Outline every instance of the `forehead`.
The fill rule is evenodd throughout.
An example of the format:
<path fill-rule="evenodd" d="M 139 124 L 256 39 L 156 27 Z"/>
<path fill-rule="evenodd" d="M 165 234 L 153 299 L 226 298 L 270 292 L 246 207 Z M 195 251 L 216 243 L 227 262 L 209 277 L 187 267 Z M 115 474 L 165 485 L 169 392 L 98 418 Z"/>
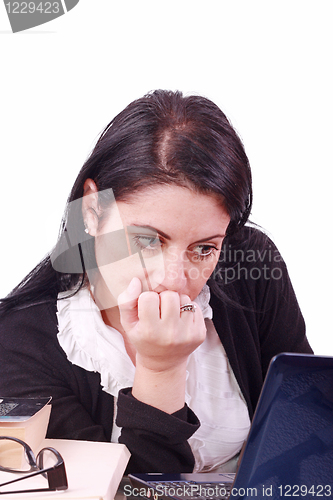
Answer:
<path fill-rule="evenodd" d="M 184 231 L 188 234 L 208 233 L 213 234 L 221 231 L 225 232 L 230 219 L 220 200 L 214 195 L 204 194 L 196 192 L 186 187 L 172 186 L 156 186 L 152 188 L 147 188 L 136 193 L 127 198 L 126 201 L 118 201 L 110 207 L 109 215 L 108 219 L 110 223 L 120 217 L 124 225 L 149 225 L 166 232 L 177 233 L 177 231 Z"/>

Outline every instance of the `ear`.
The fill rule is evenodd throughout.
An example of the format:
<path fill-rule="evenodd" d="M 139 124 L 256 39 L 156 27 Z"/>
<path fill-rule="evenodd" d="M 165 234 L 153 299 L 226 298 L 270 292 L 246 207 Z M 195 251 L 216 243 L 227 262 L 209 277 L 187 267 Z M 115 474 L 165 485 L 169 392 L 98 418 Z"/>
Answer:
<path fill-rule="evenodd" d="M 87 178 L 84 184 L 84 191 L 82 201 L 82 213 L 85 226 L 87 231 L 86 232 L 92 236 L 96 236 L 98 228 L 98 218 L 99 214 L 98 197 L 98 191 L 97 187 L 95 183 L 91 178 Z"/>

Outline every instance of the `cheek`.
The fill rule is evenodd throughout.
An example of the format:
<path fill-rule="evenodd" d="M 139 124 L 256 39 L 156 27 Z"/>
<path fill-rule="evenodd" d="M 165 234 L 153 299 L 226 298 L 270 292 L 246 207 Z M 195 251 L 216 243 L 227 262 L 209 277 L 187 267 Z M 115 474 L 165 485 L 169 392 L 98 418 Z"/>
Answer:
<path fill-rule="evenodd" d="M 121 231 L 117 233 L 116 231 L 101 235 L 95 238 L 95 255 L 98 268 L 101 275 L 102 276 L 107 287 L 113 296 L 116 297 L 126 288 L 126 284 L 128 280 L 129 273 L 136 271 L 138 264 L 137 259 L 133 259 L 135 256 L 129 256 L 128 247 Z"/>
<path fill-rule="evenodd" d="M 138 277 L 141 281 L 144 289 L 148 290 L 148 286 L 139 256 L 136 254 L 129 257 L 104 265 L 98 265 L 99 271 L 109 291 L 116 300 L 120 293 L 124 292 L 133 277 Z M 97 265 L 98 263 L 98 256 L 96 255 Z"/>
<path fill-rule="evenodd" d="M 218 256 L 207 261 L 203 261 L 195 265 L 193 264 L 189 267 L 187 271 L 188 285 L 190 292 L 189 294 L 192 300 L 197 297 L 203 287 L 207 281 L 210 277 L 214 270 L 218 261 Z"/>
<path fill-rule="evenodd" d="M 163 281 L 165 274 L 165 265 L 162 251 L 153 252 L 153 257 L 149 251 L 135 251 L 134 246 L 129 246 L 127 241 L 123 236 L 123 231 L 115 232 L 111 233 L 107 233 L 95 238 L 95 255 L 98 268 L 110 292 L 115 298 L 126 289 L 133 277 L 138 277 L 141 281 L 144 291 L 152 289 Z"/>
<path fill-rule="evenodd" d="M 213 271 L 216 266 L 216 262 L 203 262 L 198 266 L 192 267 L 189 271 L 189 278 L 192 280 L 196 280 L 199 282 L 206 282 L 209 278 Z"/>

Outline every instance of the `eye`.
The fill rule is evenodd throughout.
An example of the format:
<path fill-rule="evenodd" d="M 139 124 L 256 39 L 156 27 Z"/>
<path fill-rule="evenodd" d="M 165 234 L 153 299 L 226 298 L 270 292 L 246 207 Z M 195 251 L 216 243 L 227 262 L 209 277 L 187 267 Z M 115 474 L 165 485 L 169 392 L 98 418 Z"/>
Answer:
<path fill-rule="evenodd" d="M 162 244 L 162 242 L 159 237 L 144 235 L 136 235 L 134 238 L 134 245 L 142 251 L 149 252 L 153 252 L 157 251 L 161 248 Z"/>
<path fill-rule="evenodd" d="M 211 245 L 205 245 L 201 244 L 203 245 L 198 245 L 189 251 L 192 256 L 194 260 L 203 260 L 212 256 L 213 256 L 218 249 L 215 246 Z"/>

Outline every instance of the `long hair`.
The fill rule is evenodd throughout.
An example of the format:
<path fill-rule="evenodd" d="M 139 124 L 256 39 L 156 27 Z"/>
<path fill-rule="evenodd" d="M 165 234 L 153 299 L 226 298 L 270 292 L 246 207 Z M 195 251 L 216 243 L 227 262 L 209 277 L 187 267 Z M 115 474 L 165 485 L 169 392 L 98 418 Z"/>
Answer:
<path fill-rule="evenodd" d="M 84 184 L 87 178 L 93 179 L 99 191 L 99 203 L 102 209 L 108 207 L 110 200 L 102 194 L 111 189 L 116 201 L 124 201 L 129 196 L 145 188 L 157 185 L 170 185 L 184 186 L 203 194 L 213 194 L 218 196 L 230 217 L 227 235 L 235 234 L 248 220 L 252 204 L 252 182 L 249 162 L 240 139 L 223 112 L 211 101 L 206 98 L 195 95 L 184 96 L 181 92 L 157 90 L 131 103 L 106 126 L 89 157 L 81 169 L 70 194 L 59 237 L 63 235 L 70 219 L 74 224 L 78 242 L 84 231 L 83 215 L 80 209 L 71 212 L 69 206 L 74 206 L 73 202 L 82 198 Z M 54 297 L 61 291 L 71 290 L 74 294 L 86 281 L 85 272 L 61 273 L 53 268 L 49 254 L 2 302 L 0 310 L 5 311 Z"/>

